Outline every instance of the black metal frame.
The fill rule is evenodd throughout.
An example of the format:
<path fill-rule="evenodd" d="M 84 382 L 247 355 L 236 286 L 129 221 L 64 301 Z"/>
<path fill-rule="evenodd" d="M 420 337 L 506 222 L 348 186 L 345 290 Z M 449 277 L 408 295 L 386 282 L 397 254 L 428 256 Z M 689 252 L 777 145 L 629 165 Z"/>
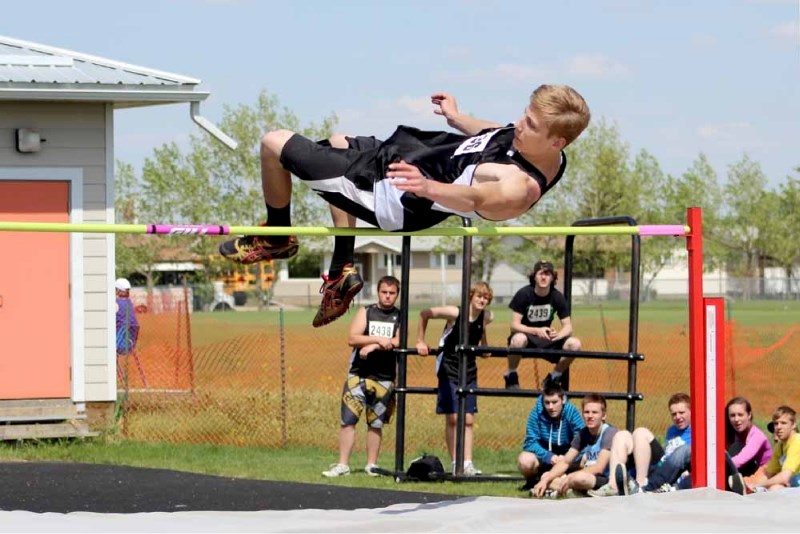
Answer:
<path fill-rule="evenodd" d="M 631 280 L 628 351 L 623 353 L 596 351 L 573 351 L 483 346 L 469 346 L 468 341 L 468 312 L 471 280 L 472 236 L 463 237 L 462 283 L 460 325 L 461 340 L 455 349 L 462 363 L 459 367 L 459 387 L 455 390 L 458 398 L 456 453 L 456 472 L 439 478 L 456 481 L 499 481 L 522 480 L 522 477 L 498 475 L 464 476 L 463 471 L 467 395 L 478 395 L 500 397 L 535 397 L 541 395 L 542 390 L 512 390 L 492 388 L 467 388 L 465 357 L 473 353 L 490 353 L 491 357 L 506 357 L 510 354 L 517 354 L 525 358 L 535 358 L 554 354 L 593 359 L 627 360 L 628 364 L 627 392 L 600 392 L 607 400 L 624 400 L 626 404 L 626 428 L 632 431 L 635 424 L 635 402 L 643 400 L 643 394 L 636 392 L 637 362 L 644 360 L 644 355 L 637 353 L 638 337 L 640 239 L 639 235 L 632 235 L 631 264 Z M 395 390 L 396 400 L 396 431 L 395 474 L 402 474 L 404 470 L 406 394 L 437 394 L 437 387 L 408 387 L 407 382 L 407 359 L 409 354 L 417 354 L 416 349 L 407 348 L 410 261 L 410 237 L 404 235 L 402 245 L 402 285 L 400 295 L 401 318 L 400 323 L 400 346 L 395 352 L 399 363 Z M 574 234 L 566 237 L 564 271 L 564 296 L 571 308 Z M 577 220 L 573 225 L 580 227 L 618 224 L 637 225 L 632 217 L 618 216 Z M 569 391 L 570 397 L 582 398 L 593 392 Z M 463 219 L 464 226 L 470 226 L 469 219 Z"/>

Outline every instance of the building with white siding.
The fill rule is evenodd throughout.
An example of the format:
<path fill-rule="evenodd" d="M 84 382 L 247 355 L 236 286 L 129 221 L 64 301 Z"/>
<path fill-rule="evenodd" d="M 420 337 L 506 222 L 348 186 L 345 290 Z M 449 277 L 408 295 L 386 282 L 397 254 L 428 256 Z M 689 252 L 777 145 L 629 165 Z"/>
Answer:
<path fill-rule="evenodd" d="M 0 36 L 0 221 L 114 223 L 114 113 L 116 109 L 167 104 L 188 103 L 187 124 L 190 118 L 231 146 L 236 144 L 200 115 L 199 104 L 210 95 L 196 89 L 201 80 L 30 42 Z M 20 413 L 31 413 L 31 422 L 47 420 L 47 406 L 64 415 L 96 411 L 97 416 L 108 416 L 117 398 L 113 283 L 115 278 L 114 235 L 0 232 L 0 383 L 0 421 Z"/>

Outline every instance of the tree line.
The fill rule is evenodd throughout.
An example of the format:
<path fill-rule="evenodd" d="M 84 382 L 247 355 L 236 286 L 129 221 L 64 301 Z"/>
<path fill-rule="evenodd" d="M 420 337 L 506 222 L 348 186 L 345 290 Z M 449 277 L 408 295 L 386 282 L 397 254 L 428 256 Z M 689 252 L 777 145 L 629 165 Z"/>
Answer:
<path fill-rule="evenodd" d="M 728 168 L 723 181 L 701 152 L 686 171 L 676 177 L 664 172 L 656 158 L 644 149 L 633 155 L 615 125 L 597 119 L 567 151 L 568 167 L 563 179 L 532 210 L 510 224 L 526 226 L 567 226 L 580 219 L 619 215 L 631 216 L 642 224 L 682 224 L 688 206 L 703 207 L 706 269 L 723 268 L 731 276 L 759 279 L 766 267 L 780 267 L 791 281 L 800 262 L 800 225 L 800 167 L 772 189 L 760 164 L 745 154 Z M 239 143 L 239 149 L 231 151 L 207 135 L 192 136 L 186 151 L 172 143 L 156 148 L 137 174 L 130 163 L 116 161 L 116 215 L 118 223 L 221 223 L 253 226 L 266 216 L 260 180 L 259 141 L 266 131 L 283 127 L 318 140 L 332 135 L 339 119 L 332 113 L 317 123 L 305 123 L 270 94 L 263 90 L 253 105 L 226 106 L 219 126 Z M 230 266 L 216 255 L 217 240 L 207 238 L 128 236 L 117 239 L 117 274 L 142 273 L 152 285 L 154 264 L 165 259 L 184 259 L 187 251 L 207 267 L 203 276 L 210 277 Z M 559 259 L 564 251 L 564 237 L 538 236 L 520 240 L 512 250 L 498 238 L 473 239 L 473 276 L 490 280 L 495 265 L 501 260 L 529 269 L 532 256 Z M 576 274 L 601 277 L 609 271 L 624 271 L 629 264 L 629 241 L 612 236 L 580 237 L 575 250 Z M 293 182 L 293 223 L 298 226 L 331 226 L 326 204 L 298 180 Z M 648 273 L 645 285 L 685 247 L 683 240 L 645 239 L 642 243 L 642 271 Z M 442 249 L 460 250 L 460 242 L 443 240 Z M 297 262 L 309 262 L 309 248 L 302 246 Z M 477 220 L 474 225 L 491 225 L 488 221 Z M 452 217 L 443 226 L 458 224 Z"/>

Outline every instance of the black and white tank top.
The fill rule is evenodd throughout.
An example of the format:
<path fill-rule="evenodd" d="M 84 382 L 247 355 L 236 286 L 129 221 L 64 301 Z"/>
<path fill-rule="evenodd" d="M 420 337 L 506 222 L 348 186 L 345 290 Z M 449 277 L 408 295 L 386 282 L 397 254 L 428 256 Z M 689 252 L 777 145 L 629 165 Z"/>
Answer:
<path fill-rule="evenodd" d="M 480 216 L 474 212 L 464 213 L 445 207 L 428 199 L 417 197 L 414 193 L 402 192 L 385 180 L 383 175 L 388 164 L 403 159 L 409 163 L 419 167 L 423 174 L 438 182 L 471 185 L 476 167 L 483 163 L 515 164 L 537 182 L 543 195 L 559 181 L 566 167 L 566 157 L 562 151 L 561 165 L 555 179 L 549 185 L 543 173 L 520 155 L 512 146 L 515 131 L 513 126 L 484 130 L 473 137 L 453 133 L 424 131 L 406 126 L 400 126 L 376 151 L 373 169 L 351 169 L 346 173 L 352 177 L 351 171 L 376 173 L 374 187 L 376 217 L 382 229 L 412 231 L 432 227 L 453 214 L 473 218 Z M 363 159 L 353 165 L 367 164 Z"/>

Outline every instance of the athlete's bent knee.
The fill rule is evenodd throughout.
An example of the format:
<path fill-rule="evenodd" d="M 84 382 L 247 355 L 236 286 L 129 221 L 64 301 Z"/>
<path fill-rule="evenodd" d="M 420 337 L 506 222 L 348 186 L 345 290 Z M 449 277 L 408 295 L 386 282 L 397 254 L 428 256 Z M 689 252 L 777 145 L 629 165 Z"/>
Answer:
<path fill-rule="evenodd" d="M 267 154 L 279 157 L 283 148 L 286 143 L 295 133 L 289 130 L 282 129 L 268 132 L 261 138 L 261 151 L 262 155 Z"/>

